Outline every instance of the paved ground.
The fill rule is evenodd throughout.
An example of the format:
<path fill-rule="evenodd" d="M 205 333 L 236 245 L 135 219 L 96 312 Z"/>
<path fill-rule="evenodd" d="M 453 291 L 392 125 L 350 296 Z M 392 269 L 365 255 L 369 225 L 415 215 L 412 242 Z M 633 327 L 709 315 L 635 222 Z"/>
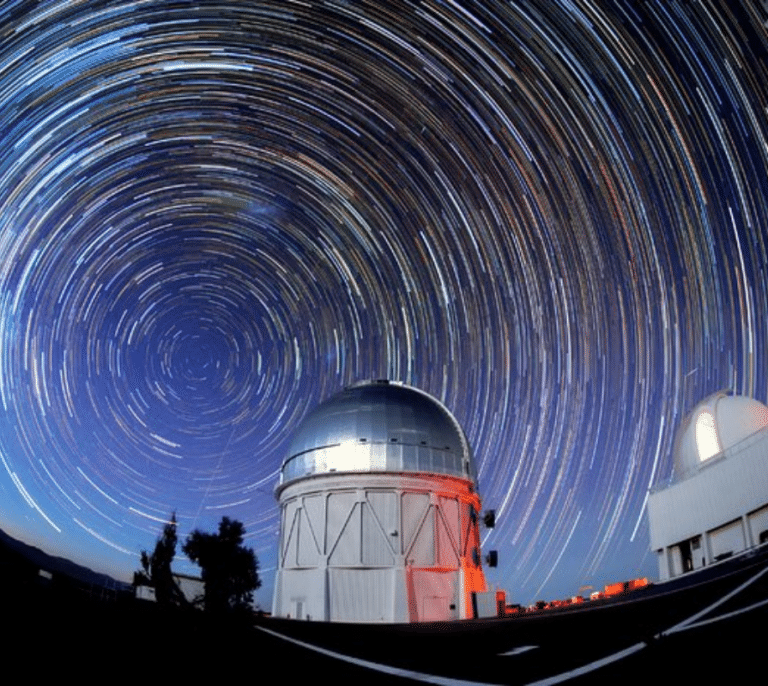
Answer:
<path fill-rule="evenodd" d="M 462 686 L 489 684 L 619 683 L 630 680 L 634 683 L 709 683 L 724 678 L 736 683 L 753 676 L 765 658 L 768 617 L 768 561 L 764 554 L 723 574 L 725 567 L 700 575 L 695 585 L 690 580 L 629 595 L 619 603 L 586 604 L 575 610 L 548 611 L 513 619 L 460 622 L 424 625 L 370 626 L 329 624 L 270 619 L 262 621 L 260 629 L 295 679 L 311 679 L 315 670 L 332 670 L 337 683 L 411 683 L 415 682 Z"/>
<path fill-rule="evenodd" d="M 80 682 L 95 683 L 126 674 L 130 683 L 214 683 L 266 680 L 270 683 L 302 684 L 332 679 L 335 686 L 347 684 L 381 685 L 427 683 L 448 686 L 476 686 L 480 684 L 549 684 L 686 683 L 763 683 L 768 621 L 768 554 L 767 550 L 735 565 L 726 564 L 690 579 L 629 594 L 619 602 L 591 603 L 574 609 L 559 609 L 511 619 L 385 626 L 331 624 L 262 618 L 256 627 L 210 622 L 198 612 L 165 611 L 149 602 L 86 602 L 78 595 L 28 588 L 23 593 L 6 585 L 4 621 L 11 634 L 3 642 L 7 663 L 21 664 L 25 677 L 41 680 L 76 676 Z"/>

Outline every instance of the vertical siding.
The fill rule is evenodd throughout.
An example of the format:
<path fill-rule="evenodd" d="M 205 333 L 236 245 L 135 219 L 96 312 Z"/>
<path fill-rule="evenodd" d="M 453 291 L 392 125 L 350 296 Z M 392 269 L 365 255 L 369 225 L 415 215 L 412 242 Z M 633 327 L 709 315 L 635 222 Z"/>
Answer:
<path fill-rule="evenodd" d="M 321 554 L 325 554 L 325 541 L 324 539 L 326 515 L 325 510 L 325 497 L 321 494 L 314 494 L 302 497 L 305 516 L 312 529 L 312 533 L 317 544 L 318 549 Z"/>
<path fill-rule="evenodd" d="M 326 554 L 331 555 L 337 545 L 343 529 L 346 525 L 356 502 L 356 493 L 352 491 L 343 491 L 341 492 L 333 492 L 327 495 L 326 504 L 326 515 L 325 550 Z"/>
<path fill-rule="evenodd" d="M 282 566 L 288 568 L 296 566 L 298 557 L 297 552 L 298 531 L 300 516 L 297 501 L 292 501 L 286 505 L 284 512 L 284 536 L 282 550 Z"/>
<path fill-rule="evenodd" d="M 402 537 L 402 545 L 401 552 L 405 555 L 413 545 L 414 539 L 429 506 L 429 494 L 425 493 L 403 493 L 401 497 Z"/>
<path fill-rule="evenodd" d="M 277 616 L 290 616 L 295 619 L 309 619 L 322 621 L 326 619 L 325 600 L 325 569 L 295 569 L 293 570 L 283 570 L 280 574 L 279 600 L 275 604 L 274 611 Z"/>
<path fill-rule="evenodd" d="M 752 542 L 756 545 L 760 543 L 760 537 L 763 532 L 768 532 L 768 505 L 749 515 L 749 521 L 752 537 Z"/>
<path fill-rule="evenodd" d="M 420 522 L 420 527 L 413 538 L 410 548 L 406 552 L 407 565 L 419 567 L 435 566 L 435 510 L 433 506 L 428 506 L 427 516 Z"/>
<path fill-rule="evenodd" d="M 409 588 L 412 598 L 409 604 L 412 610 L 411 621 L 446 621 L 459 618 L 459 600 L 457 596 L 458 582 L 458 572 L 442 572 L 430 570 L 414 569 L 410 571 L 411 581 Z"/>
<path fill-rule="evenodd" d="M 330 621 L 365 622 L 376 622 L 393 621 L 393 613 L 394 569 L 329 569 L 330 593 Z"/>
<path fill-rule="evenodd" d="M 395 492 L 387 494 L 381 494 L 367 493 L 366 502 L 362 503 L 362 565 L 381 566 L 393 566 L 395 561 L 394 552 L 388 531 L 393 531 L 390 523 L 388 527 L 383 525 L 376 510 L 386 521 L 390 513 L 386 496 L 390 496 L 388 500 L 396 502 Z M 371 496 L 375 496 L 373 500 L 379 508 L 372 506 Z"/>
<path fill-rule="evenodd" d="M 335 542 L 330 545 L 329 565 L 338 566 L 359 565 L 362 561 L 361 503 L 354 502 L 349 509 L 347 499 L 341 499 L 341 502 L 329 501 L 329 514 L 333 513 L 334 519 L 338 515 L 339 520 L 343 519 L 346 513 L 346 520 Z"/>
<path fill-rule="evenodd" d="M 714 561 L 720 556 L 739 552 L 745 549 L 744 531 L 741 520 L 737 520 L 715 530 L 710 533 L 710 543 L 713 559 Z"/>
<path fill-rule="evenodd" d="M 296 561 L 298 566 L 317 566 L 320 561 L 320 548 L 314 532 L 311 518 L 305 506 L 299 510 L 300 516 L 298 523 L 297 538 L 297 556 Z"/>
<path fill-rule="evenodd" d="M 459 568 L 459 511 L 457 499 L 452 499 L 440 497 L 440 507 L 437 513 L 437 567 Z"/>
<path fill-rule="evenodd" d="M 397 508 L 398 504 L 397 493 L 393 490 L 389 491 L 379 490 L 374 490 L 366 492 L 366 497 L 368 504 L 381 526 L 389 536 L 392 532 L 399 531 L 398 514 Z"/>
<path fill-rule="evenodd" d="M 466 492 L 451 493 L 447 485 L 424 479 L 424 490 L 408 490 L 391 482 L 378 487 L 351 480 L 345 490 L 325 489 L 300 493 L 282 504 L 280 565 L 276 573 L 274 611 L 276 615 L 318 620 L 376 622 L 447 620 L 464 616 L 467 596 L 472 590 L 486 590 L 482 570 L 471 566 L 471 561 L 463 558 L 462 548 L 474 545 L 477 538 L 477 521 L 472 521 Z"/>

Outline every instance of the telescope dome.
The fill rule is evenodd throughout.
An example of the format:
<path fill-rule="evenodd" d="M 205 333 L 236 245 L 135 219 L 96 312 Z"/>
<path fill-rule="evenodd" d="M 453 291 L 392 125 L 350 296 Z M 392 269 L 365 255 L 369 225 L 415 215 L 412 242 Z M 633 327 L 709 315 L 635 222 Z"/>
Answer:
<path fill-rule="evenodd" d="M 476 482 L 473 460 L 465 435 L 458 422 L 441 402 L 427 393 L 400 383 L 380 380 L 363 382 L 349 387 L 322 403 L 307 415 L 294 434 L 287 456 L 281 468 L 280 485 L 305 477 L 336 472 L 406 472 L 447 474 Z"/>
<path fill-rule="evenodd" d="M 694 472 L 710 459 L 732 448 L 756 432 L 768 425 L 768 407 L 755 399 L 743 396 L 732 396 L 721 392 L 713 395 L 699 403 L 683 423 L 677 436 L 675 454 L 675 472 L 678 478 Z"/>

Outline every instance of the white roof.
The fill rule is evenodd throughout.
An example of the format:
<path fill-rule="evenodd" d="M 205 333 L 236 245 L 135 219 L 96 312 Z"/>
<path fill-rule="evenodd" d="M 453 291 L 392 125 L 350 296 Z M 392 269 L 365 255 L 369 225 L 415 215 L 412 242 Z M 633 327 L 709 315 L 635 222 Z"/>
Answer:
<path fill-rule="evenodd" d="M 676 441 L 674 460 L 676 477 L 680 478 L 695 472 L 710 459 L 733 447 L 753 434 L 768 425 L 768 407 L 755 399 L 743 396 L 734 396 L 721 392 L 713 395 L 700 402 L 688 416 L 679 429 Z"/>

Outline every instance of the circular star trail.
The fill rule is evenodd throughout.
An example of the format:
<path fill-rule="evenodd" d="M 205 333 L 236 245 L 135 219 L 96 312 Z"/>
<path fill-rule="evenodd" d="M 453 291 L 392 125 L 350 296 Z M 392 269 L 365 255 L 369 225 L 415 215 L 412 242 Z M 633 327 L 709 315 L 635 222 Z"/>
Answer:
<path fill-rule="evenodd" d="M 0 10 L 0 527 L 49 549 L 128 578 L 174 510 L 183 536 L 196 526 L 212 530 L 223 514 L 243 521 L 269 589 L 276 548 L 277 511 L 271 490 L 290 435 L 309 408 L 358 379 L 386 377 L 410 383 L 440 398 L 459 418 L 476 453 L 483 503 L 497 510 L 498 526 L 485 534 L 484 547 L 500 550 L 500 567 L 487 575 L 519 602 L 572 595 L 581 586 L 655 574 L 645 517 L 646 491 L 671 473 L 674 433 L 683 415 L 707 394 L 725 388 L 766 401 L 768 166 L 768 15 L 760 3 L 500 2 L 117 2 L 8 0 Z"/>

